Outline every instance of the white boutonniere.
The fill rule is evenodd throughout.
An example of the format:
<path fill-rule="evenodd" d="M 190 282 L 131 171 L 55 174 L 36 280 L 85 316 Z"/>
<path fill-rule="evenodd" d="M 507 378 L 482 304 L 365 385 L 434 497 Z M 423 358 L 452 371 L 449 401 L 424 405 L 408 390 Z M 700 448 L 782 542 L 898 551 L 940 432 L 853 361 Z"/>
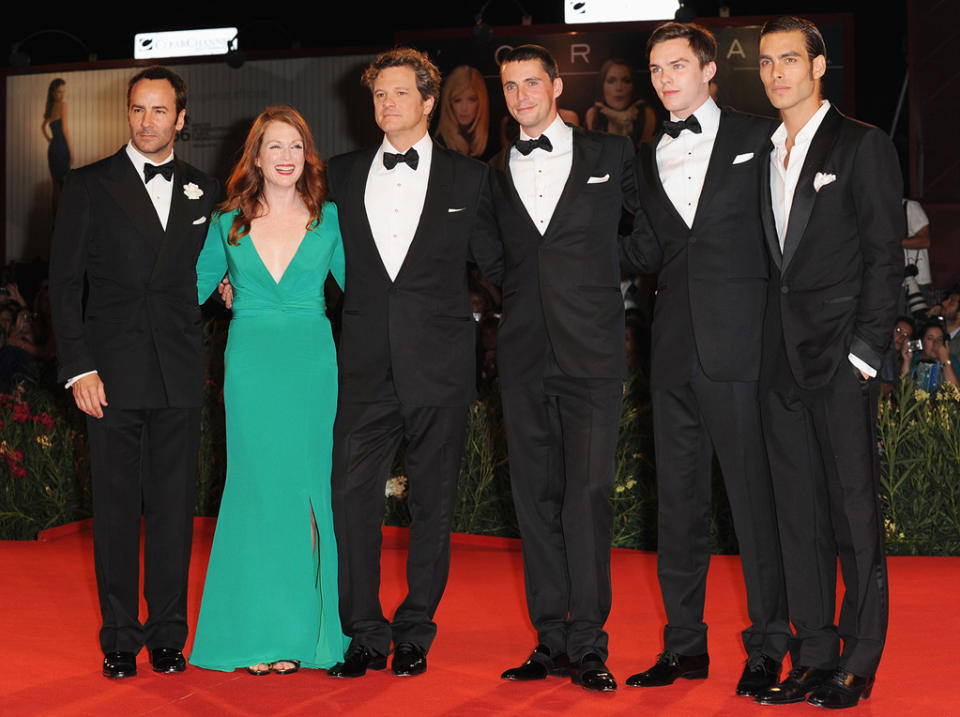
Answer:
<path fill-rule="evenodd" d="M 183 186 L 184 192 L 188 199 L 195 200 L 201 198 L 204 193 L 200 187 L 192 182 Z"/>
<path fill-rule="evenodd" d="M 819 192 L 822 187 L 837 180 L 835 174 L 829 174 L 818 172 L 815 176 L 813 184 L 815 192 Z"/>

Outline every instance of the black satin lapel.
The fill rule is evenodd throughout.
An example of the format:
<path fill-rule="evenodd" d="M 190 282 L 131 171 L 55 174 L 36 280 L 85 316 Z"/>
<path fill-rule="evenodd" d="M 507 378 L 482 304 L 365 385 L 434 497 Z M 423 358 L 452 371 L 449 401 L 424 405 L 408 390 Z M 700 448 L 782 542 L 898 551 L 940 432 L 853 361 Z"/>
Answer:
<path fill-rule="evenodd" d="M 509 161 L 510 147 L 508 146 L 502 150 L 502 162 L 499 162 L 500 169 L 497 173 L 497 177 L 505 196 L 518 214 L 526 219 L 529 226 L 532 229 L 539 235 L 539 231 L 536 227 L 534 220 L 530 217 L 515 186 L 509 166 Z"/>
<path fill-rule="evenodd" d="M 640 151 L 647 185 L 653 188 L 663 206 L 677 225 L 678 231 L 687 232 L 689 228 L 665 191 L 659 172 L 656 155 L 656 149 L 663 135 L 661 130 L 650 145 L 643 144 Z"/>
<path fill-rule="evenodd" d="M 840 115 L 831 107 L 813 138 L 798 179 L 790 212 L 783 252 L 783 270 L 786 270 L 802 239 L 815 203 L 817 193 L 813 185 L 815 175 L 823 170 L 838 136 L 835 130 L 840 121 Z"/>
<path fill-rule="evenodd" d="M 721 114 L 717 135 L 715 139 L 697 206 L 697 210 L 693 222 L 693 226 L 697 226 L 697 220 L 703 215 L 713 198 L 717 194 L 717 190 L 723 183 L 735 157 L 737 147 L 731 122 L 725 121 L 725 117 Z"/>
<path fill-rule="evenodd" d="M 164 231 L 155 208 L 143 183 L 132 163 L 126 155 L 126 150 L 122 149 L 113 159 L 109 174 L 101 180 L 106 189 L 123 211 L 133 222 L 147 240 L 147 244 L 153 252 L 157 251 L 164 235 Z"/>
<path fill-rule="evenodd" d="M 430 171 L 424 205 L 412 240 L 405 257 L 397 274 L 398 281 L 408 265 L 417 265 L 417 254 L 422 253 L 426 245 L 431 241 L 444 241 L 446 223 L 443 219 L 449 210 L 453 183 L 453 163 L 448 151 L 434 143 L 432 154 Z"/>
<path fill-rule="evenodd" d="M 572 165 L 568 178 L 546 230 L 543 235 L 545 240 L 550 236 L 552 228 L 560 221 L 558 217 L 567 209 L 572 208 L 576 198 L 586 184 L 599 159 L 601 148 L 599 144 L 585 135 L 579 128 L 573 127 L 573 138 Z"/>
<path fill-rule="evenodd" d="M 760 183 L 761 199 L 760 204 L 762 225 L 770 254 L 779 269 L 782 263 L 782 255 L 772 207 L 772 196 L 770 186 L 770 154 L 773 149 L 772 142 L 759 159 L 762 163 Z"/>
<path fill-rule="evenodd" d="M 199 200 L 190 200 L 186 195 L 184 188 L 191 181 L 184 164 L 179 159 L 175 159 L 175 169 L 172 184 L 172 190 L 170 208 L 165 230 L 157 250 L 157 257 L 154 267 L 154 274 L 161 270 L 170 256 L 176 257 L 181 248 L 182 242 L 189 237 L 189 225 L 200 216 L 199 211 L 191 212 L 189 204 L 200 205 Z"/>
<path fill-rule="evenodd" d="M 375 147 L 357 155 L 349 173 L 349 185 L 347 189 L 345 203 L 350 209 L 350 214 L 354 219 L 354 227 L 359 233 L 359 240 L 367 244 L 367 252 L 371 252 L 384 276 L 389 283 L 391 280 L 381 257 L 374 238 L 367 213 L 365 202 L 365 189 L 371 165 L 379 148 Z"/>

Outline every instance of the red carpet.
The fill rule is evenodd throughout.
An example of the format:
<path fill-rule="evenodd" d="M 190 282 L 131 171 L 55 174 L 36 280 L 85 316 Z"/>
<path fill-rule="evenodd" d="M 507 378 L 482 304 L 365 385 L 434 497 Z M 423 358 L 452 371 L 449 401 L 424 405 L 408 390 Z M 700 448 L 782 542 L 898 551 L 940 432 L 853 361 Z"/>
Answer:
<path fill-rule="evenodd" d="M 141 652 L 138 677 L 114 683 L 101 677 L 97 632 L 99 625 L 92 560 L 92 535 L 86 523 L 48 531 L 39 542 L 0 542 L 0 666 L 0 715 L 300 715 L 335 714 L 398 715 L 582 714 L 597 715 L 645 712 L 657 715 L 812 715 L 811 706 L 762 707 L 732 694 L 744 660 L 737 636 L 747 620 L 737 557 L 718 557 L 713 560 L 708 589 L 707 621 L 710 625 L 712 665 L 710 679 L 642 690 L 623 687 L 625 677 L 650 665 L 660 649 L 663 615 L 657 588 L 654 554 L 619 550 L 613 556 L 614 606 L 607 628 L 611 635 L 609 665 L 622 686 L 612 695 L 590 694 L 560 677 L 526 685 L 500 682 L 499 672 L 522 661 L 536 642 L 525 613 L 519 541 L 455 535 L 451 577 L 437 616 L 440 632 L 430 653 L 428 674 L 400 680 L 385 670 L 357 680 L 333 680 L 315 671 L 258 678 L 242 672 L 227 674 L 190 668 L 181 676 L 154 675 Z M 891 624 L 885 655 L 873 695 L 850 715 L 960 715 L 960 688 L 955 683 L 957 637 L 960 633 L 960 558 L 890 558 Z M 385 529 L 382 600 L 391 609 L 400 603 L 406 531 Z M 200 518 L 197 523 L 191 589 L 191 624 L 195 622 L 214 521 Z"/>

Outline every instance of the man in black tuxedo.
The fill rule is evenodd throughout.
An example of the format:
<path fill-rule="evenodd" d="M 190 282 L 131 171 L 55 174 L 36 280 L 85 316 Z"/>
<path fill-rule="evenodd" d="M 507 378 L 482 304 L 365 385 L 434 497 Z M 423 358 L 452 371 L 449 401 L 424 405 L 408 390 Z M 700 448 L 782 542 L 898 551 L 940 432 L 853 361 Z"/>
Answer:
<path fill-rule="evenodd" d="M 105 677 L 118 678 L 136 675 L 135 655 L 146 644 L 155 672 L 180 672 L 186 668 L 182 650 L 187 634 L 187 589 L 204 369 L 201 357 L 201 331 L 195 267 L 218 190 L 216 182 L 173 156 L 174 138 L 184 122 L 187 90 L 182 78 L 164 67 L 151 67 L 135 75 L 128 84 L 129 143 L 114 155 L 68 174 L 60 204 L 51 248 L 50 292 L 61 377 L 72 390 L 77 406 L 87 414 L 93 488 L 95 566 L 103 624 L 100 633 Z M 144 591 L 150 614 L 145 624 L 139 623 L 139 548 L 141 513 L 145 519 Z M 83 307 L 84 281 L 90 291 Z"/>
<path fill-rule="evenodd" d="M 338 207 L 347 265 L 339 357 L 340 373 L 338 413 L 334 431 L 332 503 L 339 554 L 340 608 L 343 630 L 353 639 L 344 661 L 327 671 L 333 677 L 359 677 L 368 669 L 384 669 L 392 640 L 396 647 L 392 667 L 397 676 L 417 675 L 426 669 L 426 655 L 437 632 L 433 617 L 445 587 L 449 567 L 450 536 L 468 409 L 475 396 L 475 327 L 470 311 L 466 264 L 472 256 L 485 272 L 492 272 L 500 254 L 491 212 L 487 166 L 434 144 L 426 131 L 439 96 L 440 74 L 425 54 L 403 47 L 379 56 L 364 73 L 364 83 L 372 92 L 376 121 L 385 134 L 381 146 L 333 157 L 328 166 L 332 197 Z M 411 522 L 407 572 L 408 594 L 389 623 L 379 602 L 381 527 L 384 510 L 384 485 L 399 445 L 405 436 Z"/>
<path fill-rule="evenodd" d="M 887 575 L 879 501 L 879 465 L 875 432 L 878 370 L 891 335 L 902 272 L 901 238 L 905 235 L 901 179 L 896 153 L 889 138 L 876 128 L 846 118 L 821 97 L 821 80 L 826 68 L 826 50 L 820 33 L 810 21 L 787 17 L 769 21 L 760 32 L 760 76 L 771 103 L 779 110 L 782 123 L 772 137 L 772 148 L 761 179 L 763 223 L 771 261 L 771 278 L 764 327 L 761 402 L 779 524 L 790 616 L 797 635 L 791 650 L 793 667 L 787 679 L 757 696 L 760 703 L 775 704 L 804 701 L 830 708 L 852 707 L 869 696 L 885 640 L 888 611 Z M 834 624 L 837 555 L 845 587 L 838 625 Z"/>
<path fill-rule="evenodd" d="M 511 484 L 522 538 L 528 610 L 540 642 L 526 663 L 503 673 L 503 679 L 528 680 L 569 672 L 574 682 L 592 690 L 616 690 L 616 681 L 606 667 L 607 635 L 603 628 L 611 603 L 610 569 L 611 501 L 623 379 L 626 374 L 623 301 L 619 289 L 618 225 L 623 204 L 634 210 L 633 147 L 627 138 L 585 131 L 565 125 L 557 114 L 557 99 L 564 88 L 554 58 L 541 46 L 525 45 L 511 50 L 502 58 L 501 78 L 508 110 L 520 125 L 520 140 L 495 156 L 494 202 L 504 248 L 503 318 L 498 339 L 498 362 L 510 461 Z"/>
<path fill-rule="evenodd" d="M 625 243 L 625 265 L 635 271 L 659 272 L 653 331 L 651 383 L 658 484 L 658 575 L 668 623 L 664 631 L 664 650 L 653 667 L 626 680 L 629 686 L 665 686 L 680 678 L 705 678 L 708 672 L 707 627 L 703 618 L 710 545 L 711 475 L 714 448 L 722 469 L 739 545 L 751 625 L 741 634 L 748 661 L 736 690 L 739 695 L 753 695 L 777 682 L 790 635 L 770 476 L 763 446 L 757 392 L 768 267 L 759 210 L 759 172 L 774 126 L 771 121 L 719 108 L 710 97 L 709 84 L 716 71 L 717 42 L 709 31 L 695 24 L 666 23 L 655 30 L 647 43 L 652 83 L 670 116 L 662 133 L 637 156 L 639 199 L 653 231 L 640 243 Z"/>

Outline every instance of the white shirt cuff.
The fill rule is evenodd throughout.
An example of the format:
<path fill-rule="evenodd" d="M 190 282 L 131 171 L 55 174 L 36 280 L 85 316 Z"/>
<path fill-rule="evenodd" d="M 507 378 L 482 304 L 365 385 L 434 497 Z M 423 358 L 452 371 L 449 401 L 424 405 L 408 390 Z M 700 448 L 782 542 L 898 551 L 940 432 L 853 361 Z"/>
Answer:
<path fill-rule="evenodd" d="M 81 378 L 92 374 L 96 374 L 98 372 L 95 370 L 82 373 L 71 378 L 65 383 L 65 389 L 70 389 L 75 382 Z"/>
<path fill-rule="evenodd" d="M 870 377 L 877 377 L 877 370 L 867 364 L 852 353 L 848 353 L 848 360 L 857 368 Z"/>

